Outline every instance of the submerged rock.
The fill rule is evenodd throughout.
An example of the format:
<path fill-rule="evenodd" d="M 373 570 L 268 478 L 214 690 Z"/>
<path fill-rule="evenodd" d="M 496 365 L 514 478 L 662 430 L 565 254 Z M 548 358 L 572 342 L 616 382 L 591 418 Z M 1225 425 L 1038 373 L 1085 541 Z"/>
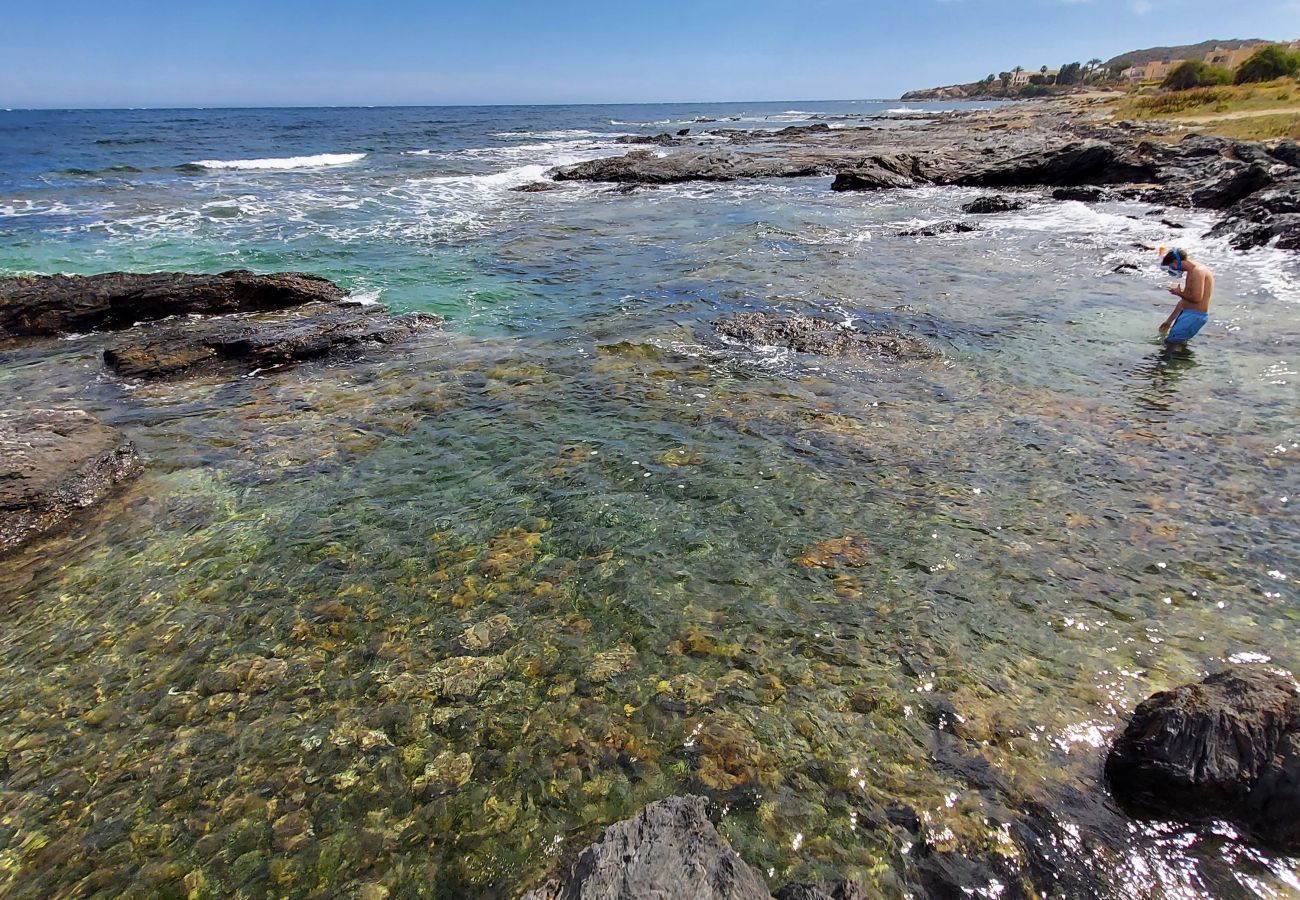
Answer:
<path fill-rule="evenodd" d="M 326 279 L 301 273 L 259 275 L 241 269 L 213 275 L 169 272 L 144 274 L 115 272 L 89 276 L 21 276 L 0 278 L 0 339 L 24 336 L 53 335 L 62 332 L 125 328 L 139 322 L 180 315 L 241 313 L 284 309 L 316 301 L 331 302 L 342 300 L 347 291 Z"/>
<path fill-rule="evenodd" d="M 1293 678 L 1263 666 L 1235 666 L 1198 682 L 1156 694 L 1138 706 L 1127 727 L 1114 744 L 1106 763 L 1106 774 L 1115 795 L 1125 805 L 1140 812 L 1195 822 L 1229 819 L 1267 843 L 1291 853 L 1300 852 L 1300 698 Z"/>
<path fill-rule="evenodd" d="M 76 510 L 94 505 L 109 493 L 116 484 L 139 473 L 143 467 L 133 443 L 83 410 L 29 410 L 0 413 L 0 553 L 6 552 L 68 519 Z"/>
<path fill-rule="evenodd" d="M 781 346 L 800 352 L 831 356 L 872 354 L 895 359 L 926 359 L 938 356 L 938 351 L 916 338 L 890 331 L 866 332 L 828 320 L 801 315 L 784 315 L 750 312 L 727 317 L 714 322 L 714 328 L 719 334 L 752 346 Z"/>
<path fill-rule="evenodd" d="M 393 318 L 382 306 L 329 305 L 314 304 L 291 313 L 259 318 L 235 317 L 142 326 L 133 332 L 134 340 L 105 351 L 104 360 L 118 374 L 134 377 L 157 377 L 189 374 L 200 368 L 235 367 L 246 370 L 271 368 L 369 344 L 390 344 L 408 338 L 421 329 L 440 323 L 437 317 L 419 314 Z"/>
<path fill-rule="evenodd" d="M 699 796 L 671 797 L 652 804 L 631 819 L 609 826 L 601 838 L 581 852 L 567 872 L 557 881 L 525 895 L 524 900 L 643 900 L 647 898 L 706 900 L 771 900 L 761 877 L 745 863 L 716 830 L 705 814 L 705 800 Z"/>
<path fill-rule="evenodd" d="M 1001 195 L 992 195 L 978 198 L 962 206 L 962 211 L 973 214 L 988 214 L 1021 210 L 1025 209 L 1027 204 L 1022 200 Z"/>
<path fill-rule="evenodd" d="M 900 231 L 897 236 L 902 237 L 933 237 L 946 234 L 969 233 L 979 230 L 977 226 L 964 222 L 950 222 L 946 223 L 938 223 L 915 229 Z"/>
<path fill-rule="evenodd" d="M 825 881 L 813 883 L 794 883 L 786 885 L 776 892 L 774 900 L 867 900 L 868 896 L 859 884 L 853 881 Z"/>
<path fill-rule="evenodd" d="M 510 190 L 514 192 L 525 193 L 538 193 L 559 190 L 560 186 L 552 182 L 542 182 L 538 181 L 528 183 L 511 188 Z"/>

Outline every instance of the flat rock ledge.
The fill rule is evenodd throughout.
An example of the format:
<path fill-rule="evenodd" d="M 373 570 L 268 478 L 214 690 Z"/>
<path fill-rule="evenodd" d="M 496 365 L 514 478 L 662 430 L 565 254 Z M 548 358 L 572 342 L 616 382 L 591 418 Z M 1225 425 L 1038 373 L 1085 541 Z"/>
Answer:
<path fill-rule="evenodd" d="M 228 317 L 195 322 L 144 325 L 130 332 L 133 339 L 105 351 L 105 363 L 121 376 L 151 378 L 196 374 L 205 371 L 235 368 L 242 371 L 265 370 L 349 350 L 360 350 L 367 346 L 394 344 L 410 337 L 420 330 L 441 324 L 439 317 L 420 314 L 392 317 L 383 306 L 349 306 L 312 303 L 288 312 L 246 317 Z"/>
<path fill-rule="evenodd" d="M 741 859 L 707 818 L 704 798 L 684 795 L 652 803 L 633 818 L 609 826 L 600 839 L 582 851 L 562 876 L 523 896 L 522 900 L 773 900 L 761 876 Z M 865 896 L 853 882 L 829 882 L 809 885 L 787 885 L 777 895 L 778 900 L 857 900 Z"/>
<path fill-rule="evenodd" d="M 140 322 L 184 315 L 211 315 L 279 310 L 315 301 L 328 302 L 343 300 L 347 291 L 326 279 L 302 273 L 256 274 L 241 269 L 215 274 L 113 272 L 89 276 L 21 276 L 0 278 L 0 339 L 30 336 L 49 336 L 61 333 L 126 328 Z"/>
<path fill-rule="evenodd" d="M 133 444 L 88 413 L 80 410 L 28 410 L 20 411 L 0 411 L 0 555 L 61 524 L 78 510 L 90 507 L 108 495 L 117 484 L 141 472 L 142 463 Z"/>
<path fill-rule="evenodd" d="M 1291 854 L 1300 853 L 1300 694 L 1291 675 L 1265 666 L 1235 666 L 1197 682 L 1156 694 L 1138 706 L 1129 724 L 1114 743 L 1106 763 L 1106 774 L 1115 797 L 1130 810 L 1145 815 L 1199 823 L 1228 819 L 1265 844 Z"/>
<path fill-rule="evenodd" d="M 344 289 L 326 279 L 300 273 L 260 274 L 236 270 L 213 275 L 178 273 L 109 273 L 92 276 L 28 276 L 0 278 L 0 341 L 45 337 L 63 332 L 96 330 L 122 333 L 114 345 L 103 351 L 106 364 L 120 375 L 131 377 L 172 377 L 216 370 L 247 371 L 272 368 L 337 352 L 395 343 L 442 322 L 437 316 L 418 314 L 395 317 L 383 305 L 350 302 Z"/>
<path fill-rule="evenodd" d="M 782 315 L 754 312 L 747 312 L 725 317 L 715 322 L 714 327 L 718 334 L 750 346 L 778 346 L 799 352 L 827 356 L 874 356 L 894 360 L 916 360 L 937 358 L 943 354 L 922 340 L 894 331 L 863 331 L 834 321 L 803 315 Z"/>

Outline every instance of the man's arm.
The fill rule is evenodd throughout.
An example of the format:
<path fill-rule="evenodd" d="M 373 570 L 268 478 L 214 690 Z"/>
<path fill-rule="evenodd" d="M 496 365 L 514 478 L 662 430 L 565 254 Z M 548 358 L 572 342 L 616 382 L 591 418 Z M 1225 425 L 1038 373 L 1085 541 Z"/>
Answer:
<path fill-rule="evenodd" d="M 1177 319 L 1181 311 L 1189 307 L 1189 302 L 1186 298 L 1186 292 L 1177 288 L 1169 288 L 1170 293 L 1173 293 L 1181 298 L 1168 318 L 1159 327 L 1159 331 L 1163 333 L 1169 330 Z"/>

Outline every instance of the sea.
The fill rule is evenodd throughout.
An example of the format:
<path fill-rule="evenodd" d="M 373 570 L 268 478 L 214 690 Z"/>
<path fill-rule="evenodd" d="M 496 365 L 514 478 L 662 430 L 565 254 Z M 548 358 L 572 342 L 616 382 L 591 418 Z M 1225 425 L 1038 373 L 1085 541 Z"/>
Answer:
<path fill-rule="evenodd" d="M 1297 896 L 1300 861 L 1256 847 L 1225 822 L 1194 826 L 1130 819 L 1107 798 L 1102 770 L 1107 746 L 1141 699 L 1237 662 L 1300 668 L 1300 256 L 1271 248 L 1239 253 L 1209 233 L 1211 214 L 1128 202 L 1058 202 L 1034 193 L 1026 210 L 976 217 L 960 208 L 982 192 L 958 187 L 835 194 L 827 177 L 634 188 L 579 183 L 542 193 L 515 192 L 558 166 L 627 152 L 617 138 L 683 130 L 725 146 L 718 129 L 907 128 L 922 114 L 964 104 L 793 101 L 608 106 L 0 111 L 0 275 L 134 271 L 304 271 L 334 279 L 362 300 L 446 320 L 407 345 L 275 371 L 171 381 L 124 381 L 101 366 L 105 335 L 75 335 L 0 349 L 0 407 L 82 407 L 123 432 L 146 459 L 145 472 L 68 527 L 0 560 L 0 892 L 7 896 L 515 897 L 540 883 L 608 825 L 674 793 L 706 795 L 721 832 L 775 889 L 788 881 L 856 877 L 872 896 L 914 897 L 937 853 L 974 859 L 972 896 L 1002 897 L 1014 872 L 1054 873 L 1063 896 L 1170 898 Z M 935 359 L 822 358 L 723 340 L 711 326 L 721 316 L 758 310 L 910 333 L 939 351 Z M 1166 352 L 1155 329 L 1174 305 L 1152 247 L 1178 245 L 1218 275 L 1210 322 L 1184 354 Z M 976 230 L 921 238 L 899 233 L 959 219 Z"/>

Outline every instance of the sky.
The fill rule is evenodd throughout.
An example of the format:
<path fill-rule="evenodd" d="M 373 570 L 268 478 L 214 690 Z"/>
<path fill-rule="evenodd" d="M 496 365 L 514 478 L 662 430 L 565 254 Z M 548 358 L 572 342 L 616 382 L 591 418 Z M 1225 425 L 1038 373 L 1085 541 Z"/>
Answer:
<path fill-rule="evenodd" d="M 1214 39 L 1300 37 L 1300 0 L 765 0 L 664 0 L 630 3 L 559 0 L 476 0 L 472 2 L 419 2 L 415 0 L 214 0 L 200 3 L 148 0 L 4 0 L 0 23 L 0 108 L 506 104 L 895 98 L 908 89 L 970 81 L 1020 65 L 1030 69 L 1116 55 L 1126 50 Z"/>

